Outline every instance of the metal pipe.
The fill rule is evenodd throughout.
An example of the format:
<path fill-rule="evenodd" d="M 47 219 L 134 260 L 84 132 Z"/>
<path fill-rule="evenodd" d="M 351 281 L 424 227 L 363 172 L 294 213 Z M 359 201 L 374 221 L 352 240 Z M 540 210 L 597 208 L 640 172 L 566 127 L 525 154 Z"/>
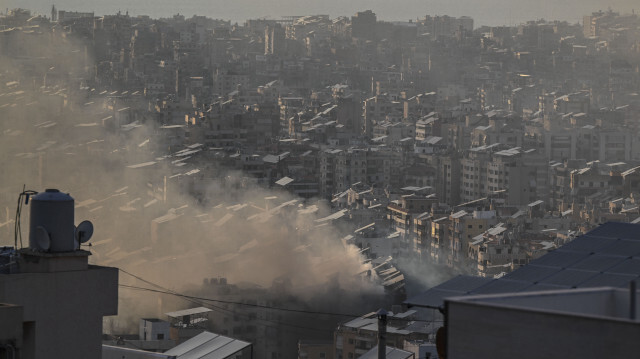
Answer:
<path fill-rule="evenodd" d="M 633 280 L 629 282 L 629 286 L 630 304 L 629 302 L 630 317 L 631 321 L 636 319 L 636 284 L 634 280 Z"/>

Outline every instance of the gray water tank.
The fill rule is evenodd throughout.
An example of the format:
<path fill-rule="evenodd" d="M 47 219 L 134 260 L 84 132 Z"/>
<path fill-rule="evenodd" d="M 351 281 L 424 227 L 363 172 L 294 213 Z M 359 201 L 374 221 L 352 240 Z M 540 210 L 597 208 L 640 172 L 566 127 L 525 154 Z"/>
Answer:
<path fill-rule="evenodd" d="M 41 226 L 48 232 L 50 240 L 49 252 L 69 252 L 77 250 L 77 245 L 75 240 L 74 211 L 74 199 L 67 194 L 62 193 L 56 189 L 46 189 L 45 192 L 39 194 L 31 198 L 30 207 L 29 244 L 30 248 L 38 250 L 37 228 Z"/>

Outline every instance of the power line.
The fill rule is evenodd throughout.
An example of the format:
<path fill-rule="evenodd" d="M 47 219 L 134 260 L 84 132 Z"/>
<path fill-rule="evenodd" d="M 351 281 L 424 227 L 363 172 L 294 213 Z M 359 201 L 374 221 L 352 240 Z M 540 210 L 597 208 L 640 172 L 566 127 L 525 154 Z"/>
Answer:
<path fill-rule="evenodd" d="M 219 312 L 220 310 L 229 312 L 229 313 L 251 319 L 248 314 L 243 313 L 239 313 L 235 311 L 210 304 L 201 302 L 194 299 L 199 297 L 190 296 L 169 291 L 164 291 L 121 284 L 119 286 L 124 288 L 145 291 L 176 296 L 201 306 L 207 307 L 215 311 Z M 324 332 L 333 332 L 333 329 L 321 329 L 313 327 L 307 327 L 293 324 L 265 319 L 260 319 L 256 318 L 254 324 L 277 329 L 283 329 L 280 327 L 285 326 L 299 329 L 303 329 Z M 259 322 L 262 321 L 276 324 L 277 326 Z M 210 299 L 204 298 L 200 300 L 212 300 Z"/>
<path fill-rule="evenodd" d="M 137 276 L 134 275 L 124 270 L 120 269 L 120 270 L 129 275 L 146 283 L 162 289 L 176 295 L 194 299 L 214 302 L 226 304 L 230 304 L 247 306 L 280 311 L 300 313 L 304 314 L 325 315 L 348 317 L 352 317 L 356 318 L 362 315 L 357 315 L 341 313 L 329 312 L 325 312 L 306 310 L 286 308 L 263 305 L 216 299 L 193 296 L 184 295 L 168 289 Z M 156 291 L 161 293 L 163 291 Z"/>
<path fill-rule="evenodd" d="M 271 310 L 274 310 L 301 314 L 320 315 L 334 316 L 356 318 L 362 317 L 362 315 L 350 314 L 345 313 L 327 312 L 287 308 L 264 305 L 248 303 L 217 299 L 195 296 L 183 294 L 163 287 L 162 286 L 135 275 L 123 269 L 119 269 L 124 273 L 155 287 L 159 288 L 162 290 L 125 285 L 121 284 L 122 287 L 132 289 L 140 290 L 162 294 L 174 295 L 198 304 L 196 301 L 216 302 L 218 303 L 245 306 Z M 415 319 L 407 321 L 422 322 L 432 323 L 436 321 L 428 320 L 422 320 Z M 229 309 L 219 307 L 215 307 L 219 309 L 230 311 Z M 239 314 L 232 311 L 235 314 Z"/>
<path fill-rule="evenodd" d="M 131 286 L 121 285 L 121 286 L 130 288 L 146 290 L 146 291 L 164 294 L 168 294 L 184 298 L 218 303 L 235 305 L 251 307 L 272 310 L 303 314 L 336 316 L 357 318 L 362 316 L 360 315 L 317 311 L 276 307 L 264 305 L 247 303 L 232 301 L 217 299 L 195 296 L 183 294 L 172 291 L 166 291 L 155 289 Z"/>
<path fill-rule="evenodd" d="M 277 309 L 285 311 L 293 311 L 295 310 L 284 308 L 278 308 L 266 306 L 252 305 L 245 303 L 229 301 L 225 301 L 186 295 L 169 289 L 126 271 L 127 270 L 119 269 L 123 272 L 139 280 L 151 285 L 162 289 L 163 290 L 158 290 L 147 288 L 123 285 L 121 283 L 121 287 L 152 292 L 171 295 L 182 298 L 196 304 L 207 307 L 212 307 L 216 309 L 226 311 L 236 315 L 247 317 L 249 319 L 248 315 L 242 313 L 238 313 L 232 310 L 213 305 L 214 304 L 206 304 L 199 301 L 221 302 L 225 304 L 248 305 L 246 306 L 258 307 L 266 309 Z M 260 319 L 280 326 L 287 326 L 299 329 L 304 329 L 325 332 L 334 330 L 325 330 L 311 327 L 307 327 L 264 319 Z M 276 327 L 261 323 L 258 322 L 257 324 L 278 329 L 282 329 L 280 327 Z M 312 312 L 306 314 L 317 314 Z"/>

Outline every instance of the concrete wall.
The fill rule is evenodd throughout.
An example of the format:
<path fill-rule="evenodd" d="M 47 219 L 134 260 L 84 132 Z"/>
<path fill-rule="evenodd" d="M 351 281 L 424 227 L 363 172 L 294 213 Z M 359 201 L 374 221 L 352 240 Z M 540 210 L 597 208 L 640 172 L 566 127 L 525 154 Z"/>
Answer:
<path fill-rule="evenodd" d="M 90 266 L 88 270 L 41 273 L 27 273 L 0 275 L 0 302 L 22 305 L 24 309 L 24 345 L 33 351 L 23 351 L 22 358 L 65 358 L 70 359 L 99 358 L 101 354 L 102 334 L 102 316 L 117 314 L 118 280 L 118 268 Z"/>
<path fill-rule="evenodd" d="M 539 312 L 523 309 L 492 306 L 475 303 L 449 302 L 448 313 L 447 346 L 448 358 L 490 358 L 494 359 L 507 358 L 533 359 L 546 358 L 624 358 L 637 356 L 640 351 L 640 323 L 626 320 L 605 318 L 596 318 L 551 312 Z"/>
<path fill-rule="evenodd" d="M 627 319 L 629 315 L 630 296 L 627 290 L 608 288 L 603 289 L 586 288 L 575 290 L 562 290 L 559 295 L 558 292 L 521 293 L 518 295 L 512 295 L 484 297 L 478 301 L 488 304 L 503 305 L 515 307 L 521 307 L 546 311 L 558 311 L 567 314 L 574 313 L 578 315 L 589 315 L 609 317 L 616 317 L 622 319 Z M 636 296 L 636 308 L 640 308 L 640 296 Z M 473 297 L 468 299 L 475 301 Z"/>
<path fill-rule="evenodd" d="M 0 303 L 0 354 L 2 351 L 3 346 L 10 345 L 12 349 L 20 349 L 23 344 L 23 307 Z"/>
<path fill-rule="evenodd" d="M 140 319 L 140 323 L 139 332 L 140 340 L 146 341 L 169 340 L 170 338 L 170 326 L 169 322 L 161 320 L 155 319 Z M 160 333 L 164 338 L 157 338 Z"/>

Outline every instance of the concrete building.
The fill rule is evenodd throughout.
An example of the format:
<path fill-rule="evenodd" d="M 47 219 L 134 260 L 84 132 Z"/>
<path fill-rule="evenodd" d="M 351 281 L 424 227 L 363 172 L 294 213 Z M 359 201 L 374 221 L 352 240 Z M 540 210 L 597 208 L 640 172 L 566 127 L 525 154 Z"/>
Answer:
<path fill-rule="evenodd" d="M 176 346 L 178 341 L 171 338 L 171 332 L 170 323 L 166 321 L 154 318 L 142 318 L 139 323 L 139 331 L 137 336 L 105 334 L 103 341 L 103 355 L 105 346 L 117 347 L 123 349 L 137 349 L 151 353 L 157 353 L 164 352 Z"/>
<path fill-rule="evenodd" d="M 498 144 L 472 148 L 461 161 L 462 171 L 462 178 L 461 189 L 462 201 L 467 202 L 488 196 L 492 193 L 503 190 L 507 190 L 506 203 L 514 205 L 522 205 L 533 202 L 539 198 L 546 198 L 548 191 L 548 164 L 546 158 L 532 149 L 523 151 L 517 148 L 513 148 L 497 151 Z"/>
<path fill-rule="evenodd" d="M 170 327 L 169 322 L 163 321 L 158 319 L 152 318 L 144 319 L 144 318 L 140 320 L 139 331 L 139 335 L 141 340 L 162 340 L 170 338 Z"/>
<path fill-rule="evenodd" d="M 373 312 L 342 324 L 338 327 L 334 333 L 334 346 L 335 350 L 334 359 L 354 359 L 364 355 L 376 347 L 378 340 L 378 320 Z M 424 332 L 414 329 L 411 325 L 416 311 L 409 311 L 401 313 L 389 313 L 388 319 L 386 343 L 388 347 L 402 348 L 405 340 L 411 340 L 428 339 L 429 333 Z"/>
<path fill-rule="evenodd" d="M 5 251 L 0 259 L 0 303 L 8 303 L 0 307 L 1 316 L 0 325 L 0 352 L 12 357 L 27 358 L 97 358 L 101 356 L 103 315 L 117 315 L 118 297 L 118 269 L 88 264 L 89 251 L 77 249 L 78 243 L 74 237 L 73 198 L 54 190 L 48 190 L 32 198 L 30 246 L 16 251 Z"/>
<path fill-rule="evenodd" d="M 271 24 L 265 27 L 265 54 L 272 55 L 283 56 L 286 48 L 285 37 L 285 29 L 279 24 Z"/>
<path fill-rule="evenodd" d="M 333 341 L 309 340 L 300 340 L 298 343 L 298 359 L 334 359 Z"/>
<path fill-rule="evenodd" d="M 469 32 L 473 30 L 474 23 L 472 18 L 464 16 L 459 18 L 451 17 L 446 15 L 442 16 L 434 16 L 426 15 L 424 18 L 420 19 L 419 23 L 422 27 L 420 31 L 428 32 L 432 37 L 449 36 L 454 36 L 457 32 L 461 30 Z"/>
<path fill-rule="evenodd" d="M 624 357 L 633 356 L 640 348 L 635 338 L 640 330 L 640 326 L 634 311 L 639 302 L 634 285 L 631 292 L 623 289 L 640 279 L 640 270 L 637 257 L 640 252 L 640 225 L 610 222 L 602 225 L 582 236 L 577 237 L 558 249 L 547 253 L 514 271 L 498 278 L 459 276 L 443 283 L 405 301 L 408 306 L 443 309 L 445 317 L 446 340 L 440 342 L 439 347 L 450 358 L 482 357 L 503 358 L 522 357 L 527 359 L 542 356 L 554 358 L 578 355 L 585 358 L 598 358 L 603 356 Z"/>
<path fill-rule="evenodd" d="M 172 348 L 162 353 L 157 353 L 141 350 L 109 345 L 104 345 L 102 351 L 102 359 L 150 359 L 154 358 L 175 359 L 185 359 L 189 358 L 198 359 L 211 358 L 224 359 L 231 358 L 236 359 L 253 358 L 253 349 L 251 343 L 235 339 L 206 331 L 203 332 L 179 345 Z"/>
<path fill-rule="evenodd" d="M 585 358 L 618 357 L 629 357 L 640 351 L 640 343 L 635 339 L 640 333 L 640 323 L 633 312 L 640 302 L 635 294 L 618 288 L 602 287 L 596 288 L 472 296 L 447 299 L 447 358 L 489 357 L 494 358 L 563 358 L 567 356 Z"/>
<path fill-rule="evenodd" d="M 377 18 L 375 13 L 370 10 L 365 10 L 367 11 L 357 13 L 351 17 L 351 32 L 352 36 L 356 38 L 360 38 L 366 40 L 374 40 L 376 37 L 376 28 Z"/>
<path fill-rule="evenodd" d="M 470 243 L 472 243 L 472 239 L 484 232 L 497 222 L 495 211 L 475 211 L 471 214 L 463 210 L 450 214 L 447 231 L 449 235 L 447 239 L 449 242 L 446 246 L 449 252 L 439 252 L 446 255 L 446 265 L 465 270 L 471 264 L 467 261 L 468 257 Z"/>
<path fill-rule="evenodd" d="M 554 100 L 554 108 L 556 112 L 565 114 L 570 113 L 588 113 L 590 109 L 590 98 L 588 93 L 582 92 L 578 92 L 565 95 L 559 97 Z"/>

